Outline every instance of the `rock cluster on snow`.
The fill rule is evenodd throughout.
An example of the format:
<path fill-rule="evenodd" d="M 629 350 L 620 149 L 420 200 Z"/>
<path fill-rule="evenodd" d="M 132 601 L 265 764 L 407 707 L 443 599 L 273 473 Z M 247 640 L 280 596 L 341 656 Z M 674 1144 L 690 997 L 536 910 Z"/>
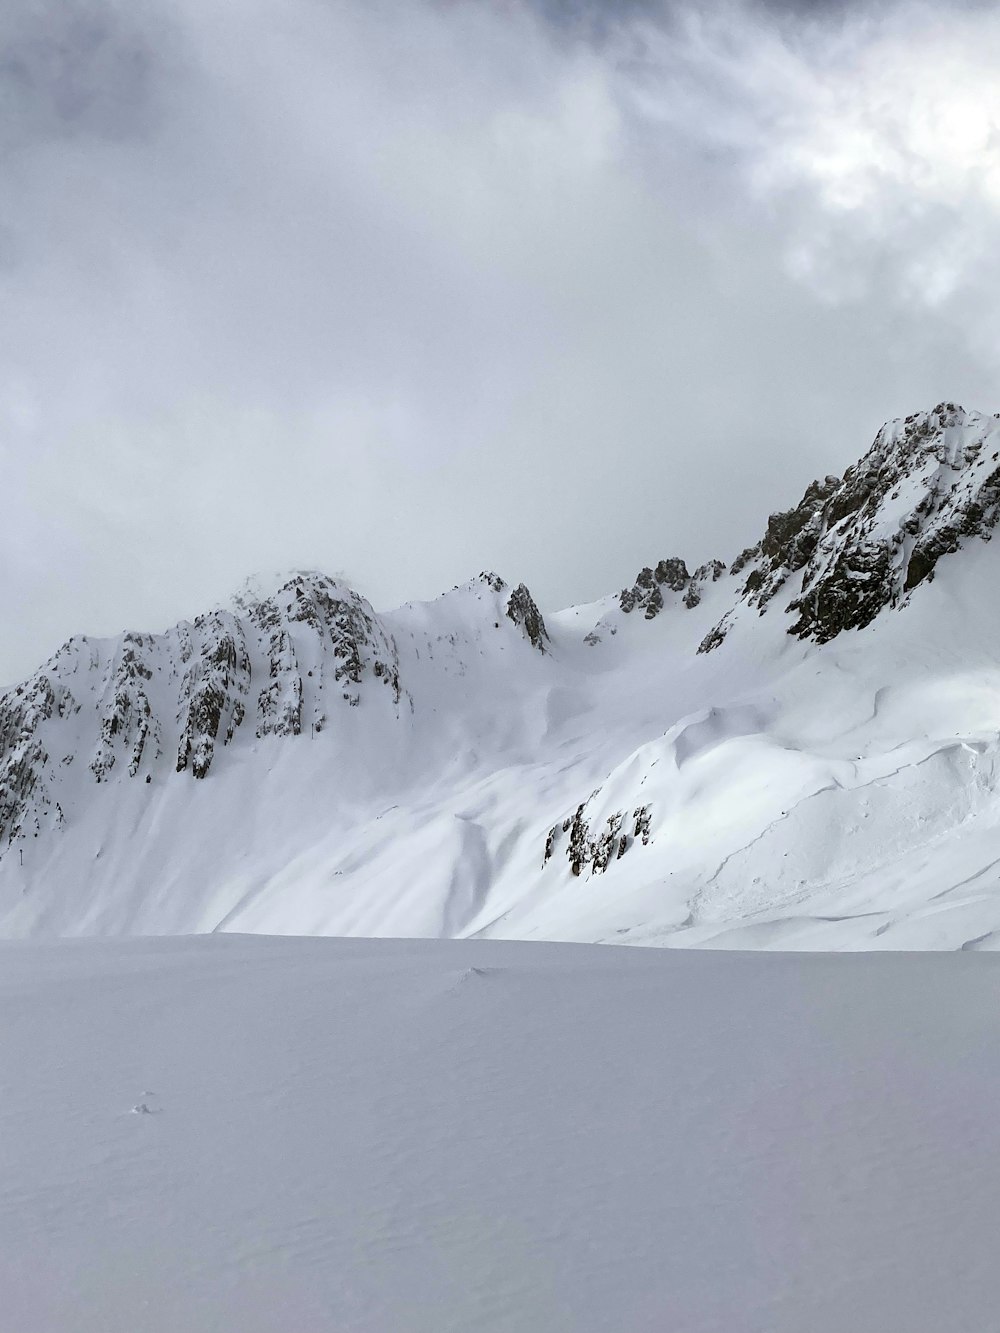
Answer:
<path fill-rule="evenodd" d="M 585 812 L 588 802 L 579 805 L 573 814 L 551 828 L 547 836 L 543 856 L 543 866 L 551 859 L 563 837 L 567 838 L 564 850 L 573 876 L 579 876 L 585 867 L 590 867 L 592 873 L 603 874 L 612 862 L 624 856 L 636 840 L 647 846 L 651 835 L 651 817 L 649 805 L 641 805 L 632 811 L 632 829 L 626 827 L 626 811 L 614 811 L 594 833 Z"/>
<path fill-rule="evenodd" d="M 683 604 L 690 609 L 700 604 L 704 586 L 718 580 L 725 572 L 724 562 L 712 560 L 700 566 L 693 575 L 689 573 L 684 560 L 678 557 L 658 561 L 655 568 L 645 567 L 639 572 L 632 587 L 623 589 L 619 596 L 619 608 L 627 614 L 642 608 L 646 619 L 652 619 L 665 607 L 663 589 L 679 594 L 683 593 Z"/>
<path fill-rule="evenodd" d="M 506 615 L 521 628 L 532 646 L 541 652 L 545 653 L 545 645 L 549 638 L 543 618 L 527 587 L 522 582 L 511 594 L 506 607 Z"/>

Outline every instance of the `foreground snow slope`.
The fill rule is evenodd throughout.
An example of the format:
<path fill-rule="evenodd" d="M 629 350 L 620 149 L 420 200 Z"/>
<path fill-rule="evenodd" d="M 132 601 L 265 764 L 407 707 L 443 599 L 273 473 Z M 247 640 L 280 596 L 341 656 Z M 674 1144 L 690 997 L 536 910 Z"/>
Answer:
<path fill-rule="evenodd" d="M 160 634 L 72 640 L 28 681 L 0 695 L 0 936 L 18 937 L 214 932 L 522 938 L 775 948 L 993 948 L 1000 945 L 1000 546 L 991 540 L 1000 512 L 1000 421 L 942 403 L 932 411 L 887 424 L 855 467 L 812 484 L 796 507 L 771 515 L 762 540 L 727 565 L 660 559 L 617 596 L 543 617 L 526 589 L 487 573 L 431 602 L 380 613 L 338 581 L 308 572 L 244 591 L 231 604 Z"/>
<path fill-rule="evenodd" d="M 217 937 L 167 940 L 10 943 L 0 946 L 0 1328 L 5 1333 L 330 1333 L 591 1333 L 845 1333 L 983 1333 L 998 1326 L 997 1205 L 1000 1187 L 1000 965 L 988 955 L 811 956 L 617 949 L 493 942 L 355 941 Z"/>

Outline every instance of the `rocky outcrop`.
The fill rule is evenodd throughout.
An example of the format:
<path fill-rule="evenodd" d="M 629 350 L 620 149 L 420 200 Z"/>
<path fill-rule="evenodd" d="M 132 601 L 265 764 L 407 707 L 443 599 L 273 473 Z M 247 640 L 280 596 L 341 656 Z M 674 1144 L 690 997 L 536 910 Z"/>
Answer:
<path fill-rule="evenodd" d="M 322 575 L 296 575 L 271 596 L 250 608 L 250 619 L 257 628 L 267 634 L 267 682 L 258 695 L 257 735 L 299 735 L 305 726 L 306 678 L 310 679 L 313 707 L 308 726 L 314 733 L 322 730 L 327 721 L 326 700 L 337 694 L 343 702 L 354 708 L 360 704 L 363 681 L 370 679 L 389 691 L 394 704 L 398 704 L 402 693 L 397 646 L 383 630 L 369 604 L 355 592 Z M 304 637 L 298 627 L 305 627 L 309 633 Z"/>
<path fill-rule="evenodd" d="M 684 561 L 677 557 L 660 560 L 654 568 L 644 567 L 638 574 L 632 587 L 623 589 L 619 597 L 619 606 L 626 615 L 637 609 L 643 610 L 646 619 L 652 619 L 663 609 L 664 599 L 662 590 L 664 586 L 671 592 L 679 593 L 684 591 L 690 583 L 690 575 Z"/>
<path fill-rule="evenodd" d="M 684 594 L 683 603 L 690 610 L 700 604 L 704 590 L 707 586 L 716 582 L 726 573 L 726 567 L 723 561 L 713 559 L 698 567 L 691 577 Z"/>
<path fill-rule="evenodd" d="M 615 811 L 594 831 L 586 813 L 588 801 L 580 804 L 573 814 L 551 828 L 547 836 L 543 856 L 543 867 L 551 859 L 559 848 L 563 850 L 573 875 L 579 877 L 588 866 L 592 874 L 603 874 L 613 862 L 622 858 L 637 839 L 646 846 L 651 838 L 651 815 L 649 805 L 641 805 L 634 809 L 630 820 L 624 810 Z"/>
<path fill-rule="evenodd" d="M 754 564 L 743 586 L 743 594 L 752 604 L 763 608 L 782 587 L 790 575 L 803 568 L 814 552 L 825 527 L 825 507 L 842 483 L 837 476 L 828 476 L 822 481 L 815 481 L 807 489 L 801 501 L 793 509 L 771 514 L 763 539 L 750 557 Z M 744 552 L 734 565 L 734 572 L 738 573 L 748 562 L 748 553 Z"/>
<path fill-rule="evenodd" d="M 62 810 L 51 794 L 51 761 L 43 736 L 46 722 L 71 716 L 79 707 L 69 690 L 52 677 L 48 669 L 44 668 L 27 682 L 0 695 L 0 851 L 18 836 L 37 836 L 44 827 L 62 822 Z M 55 658 L 47 667 L 55 665 Z"/>
<path fill-rule="evenodd" d="M 655 567 L 643 567 L 631 588 L 623 589 L 619 595 L 619 605 L 622 612 L 629 614 L 636 610 L 642 610 L 646 619 L 654 619 L 665 607 L 664 589 L 673 594 L 683 594 L 682 604 L 690 610 L 699 604 L 706 586 L 717 581 L 727 570 L 720 560 L 712 560 L 698 567 L 692 576 L 682 558 L 674 557 L 659 561 Z"/>
<path fill-rule="evenodd" d="M 249 703 L 251 676 L 250 658 L 244 628 L 231 613 L 220 612 L 196 619 L 193 626 L 201 642 L 183 678 L 180 695 L 181 731 L 176 767 L 179 772 L 189 768 L 195 778 L 204 778 L 208 774 L 220 735 L 222 744 L 230 744 L 238 727 L 243 723 Z M 185 636 L 186 647 L 191 639 Z"/>
<path fill-rule="evenodd" d="M 547 650 L 545 646 L 549 639 L 544 620 L 527 587 L 522 582 L 511 594 L 506 607 L 506 616 L 521 628 L 532 647 L 543 653 Z"/>
<path fill-rule="evenodd" d="M 153 758 L 159 751 L 160 726 L 153 714 L 147 691 L 153 672 L 145 656 L 146 636 L 125 633 L 108 685 L 100 705 L 99 741 L 90 766 L 97 782 L 104 781 L 120 757 L 125 761 L 130 777 L 138 773 L 144 757 Z M 153 755 L 147 754 L 147 746 L 154 751 Z"/>

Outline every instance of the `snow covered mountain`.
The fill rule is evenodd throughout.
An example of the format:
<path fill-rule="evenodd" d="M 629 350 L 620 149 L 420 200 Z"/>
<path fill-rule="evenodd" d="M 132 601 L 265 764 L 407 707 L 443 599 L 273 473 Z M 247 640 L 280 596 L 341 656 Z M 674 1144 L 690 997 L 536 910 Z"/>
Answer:
<path fill-rule="evenodd" d="M 945 405 L 887 425 L 847 475 L 814 482 L 796 507 L 771 516 L 761 540 L 727 565 L 715 559 L 692 571 L 676 556 L 645 568 L 619 596 L 543 616 L 527 588 L 485 573 L 433 601 L 378 614 L 358 593 L 318 573 L 298 572 L 164 633 L 71 640 L 30 679 L 0 695 L 0 934 L 12 936 L 232 931 L 374 935 L 495 936 L 645 943 L 824 948 L 994 947 L 1000 940 L 1000 635 L 993 530 L 1000 516 L 1000 419 Z"/>

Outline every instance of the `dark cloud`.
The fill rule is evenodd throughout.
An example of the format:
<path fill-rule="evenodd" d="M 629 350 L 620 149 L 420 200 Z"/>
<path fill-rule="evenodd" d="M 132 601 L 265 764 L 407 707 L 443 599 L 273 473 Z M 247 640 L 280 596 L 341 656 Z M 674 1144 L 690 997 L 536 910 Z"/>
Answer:
<path fill-rule="evenodd" d="M 531 0 L 531 8 L 546 21 L 582 34 L 601 37 L 639 20 L 644 20 L 669 24 L 680 13 L 690 10 L 691 6 L 682 0 Z M 851 14 L 863 7 L 872 12 L 885 0 L 754 0 L 750 8 L 761 12 L 808 18 L 828 18 Z M 714 4 L 699 6 L 704 11 L 733 12 L 738 7 L 730 0 L 714 0 Z"/>
<path fill-rule="evenodd" d="M 67 0 L 63 3 L 26 5 L 16 0 L 0 17 L 0 147 L 9 152 L 44 140 L 91 135 L 116 139 L 149 133 L 158 118 L 162 89 L 171 71 L 171 57 L 177 34 L 166 15 L 151 13 L 141 4 L 130 8 L 95 0 Z"/>

